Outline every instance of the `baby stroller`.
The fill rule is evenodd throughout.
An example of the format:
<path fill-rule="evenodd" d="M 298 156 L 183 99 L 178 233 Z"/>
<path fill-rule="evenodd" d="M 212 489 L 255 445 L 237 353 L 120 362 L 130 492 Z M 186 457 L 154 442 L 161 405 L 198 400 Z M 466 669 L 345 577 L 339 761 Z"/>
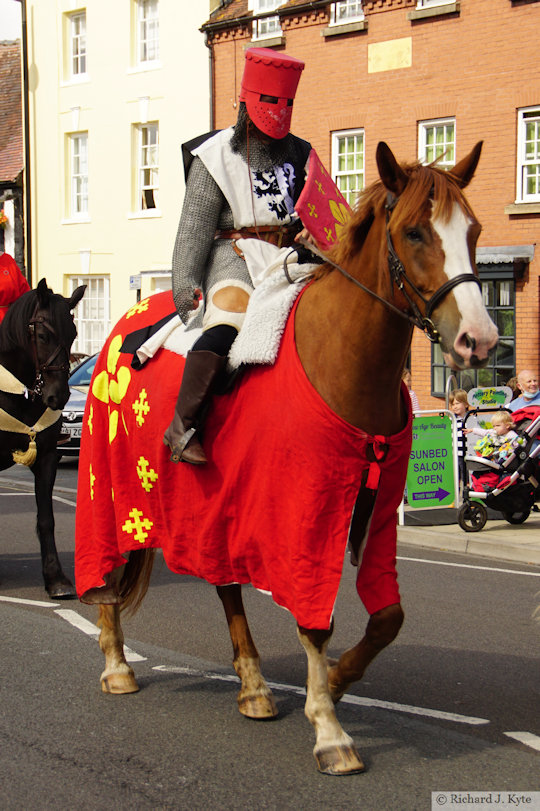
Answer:
<path fill-rule="evenodd" d="M 458 511 L 458 524 L 465 532 L 478 532 L 484 527 L 488 518 L 488 507 L 501 513 L 503 518 L 511 524 L 520 524 L 527 520 L 532 510 L 538 511 L 536 504 L 540 499 L 540 407 L 528 407 L 514 412 L 512 416 L 518 436 L 513 451 L 502 463 L 468 454 L 465 458 L 469 482 L 463 489 L 463 504 Z"/>

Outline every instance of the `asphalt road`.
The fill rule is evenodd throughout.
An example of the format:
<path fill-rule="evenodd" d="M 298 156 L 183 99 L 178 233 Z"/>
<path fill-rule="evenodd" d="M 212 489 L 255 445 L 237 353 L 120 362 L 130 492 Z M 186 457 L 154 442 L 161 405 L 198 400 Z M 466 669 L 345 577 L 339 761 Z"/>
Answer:
<path fill-rule="evenodd" d="M 431 791 L 540 791 L 540 690 L 538 659 L 540 624 L 531 617 L 540 600 L 540 567 L 528 567 L 423 550 L 400 547 L 399 573 L 407 620 L 397 640 L 373 664 L 364 679 L 338 707 L 338 718 L 357 744 L 368 769 L 364 775 L 332 779 L 317 773 L 311 751 L 315 737 L 303 714 L 304 655 L 297 640 L 293 620 L 266 596 L 245 588 L 245 602 L 267 679 L 273 682 L 280 718 L 272 722 L 248 722 L 236 710 L 237 685 L 230 662 L 233 655 L 216 590 L 191 578 L 180 578 L 157 564 L 150 592 L 139 614 L 123 624 L 141 691 L 132 696 L 105 696 L 98 683 L 104 660 L 93 635 L 96 610 L 73 601 L 51 604 L 42 587 L 29 472 L 14 468 L 0 474 L 1 545 L 0 550 L 0 614 L 2 618 L 2 655 L 0 659 L 0 775 L 3 809 L 50 809 L 68 805 L 93 811 L 104 809 L 344 809 L 360 808 L 366 811 L 432 809 Z M 354 570 L 346 561 L 330 654 L 334 656 L 360 639 L 367 619 L 354 590 Z M 76 463 L 61 462 L 55 501 L 58 544 L 66 570 L 72 574 Z"/>

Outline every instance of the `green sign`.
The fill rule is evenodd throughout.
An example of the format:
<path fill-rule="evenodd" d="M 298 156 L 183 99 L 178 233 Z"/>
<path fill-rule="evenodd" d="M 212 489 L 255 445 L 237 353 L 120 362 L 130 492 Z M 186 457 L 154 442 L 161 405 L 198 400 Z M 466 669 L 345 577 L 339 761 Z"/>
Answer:
<path fill-rule="evenodd" d="M 453 447 L 453 421 L 449 415 L 438 415 L 430 417 L 425 416 L 413 417 L 413 440 L 407 474 L 407 497 L 409 506 L 416 508 L 451 506 L 455 500 L 454 460 Z"/>

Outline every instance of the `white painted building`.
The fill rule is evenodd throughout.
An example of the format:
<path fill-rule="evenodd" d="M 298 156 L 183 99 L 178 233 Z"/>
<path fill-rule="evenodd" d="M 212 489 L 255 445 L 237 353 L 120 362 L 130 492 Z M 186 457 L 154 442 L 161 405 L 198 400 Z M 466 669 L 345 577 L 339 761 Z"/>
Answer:
<path fill-rule="evenodd" d="M 209 54 L 200 28 L 209 15 L 208 3 L 197 0 L 27 0 L 32 203 L 33 284 L 44 277 L 54 290 L 68 295 L 80 283 L 88 284 L 87 294 L 75 312 L 79 334 L 76 350 L 91 353 L 100 349 L 113 324 L 138 298 L 171 286 L 171 258 L 184 190 L 181 143 L 210 129 Z"/>

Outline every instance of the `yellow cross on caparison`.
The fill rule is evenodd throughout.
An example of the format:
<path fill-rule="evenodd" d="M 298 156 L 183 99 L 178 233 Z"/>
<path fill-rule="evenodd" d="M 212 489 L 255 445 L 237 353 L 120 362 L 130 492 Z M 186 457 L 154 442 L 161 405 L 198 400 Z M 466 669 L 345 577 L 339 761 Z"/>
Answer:
<path fill-rule="evenodd" d="M 153 488 L 153 484 L 158 478 L 158 473 L 153 469 L 149 467 L 149 461 L 141 455 L 137 463 L 137 474 L 141 482 L 143 488 L 147 493 Z"/>
<path fill-rule="evenodd" d="M 134 539 L 140 543 L 144 543 L 148 537 L 148 532 L 145 530 L 149 530 L 153 527 L 153 522 L 146 518 L 143 518 L 143 513 L 135 507 L 128 514 L 132 520 L 127 520 L 122 526 L 122 530 L 130 534 L 134 533 Z"/>
<path fill-rule="evenodd" d="M 138 400 L 135 401 L 132 405 L 132 409 L 136 415 L 136 421 L 139 426 L 143 425 L 145 420 L 145 416 L 150 412 L 150 406 L 147 400 L 147 391 L 143 388 L 139 394 Z"/>

